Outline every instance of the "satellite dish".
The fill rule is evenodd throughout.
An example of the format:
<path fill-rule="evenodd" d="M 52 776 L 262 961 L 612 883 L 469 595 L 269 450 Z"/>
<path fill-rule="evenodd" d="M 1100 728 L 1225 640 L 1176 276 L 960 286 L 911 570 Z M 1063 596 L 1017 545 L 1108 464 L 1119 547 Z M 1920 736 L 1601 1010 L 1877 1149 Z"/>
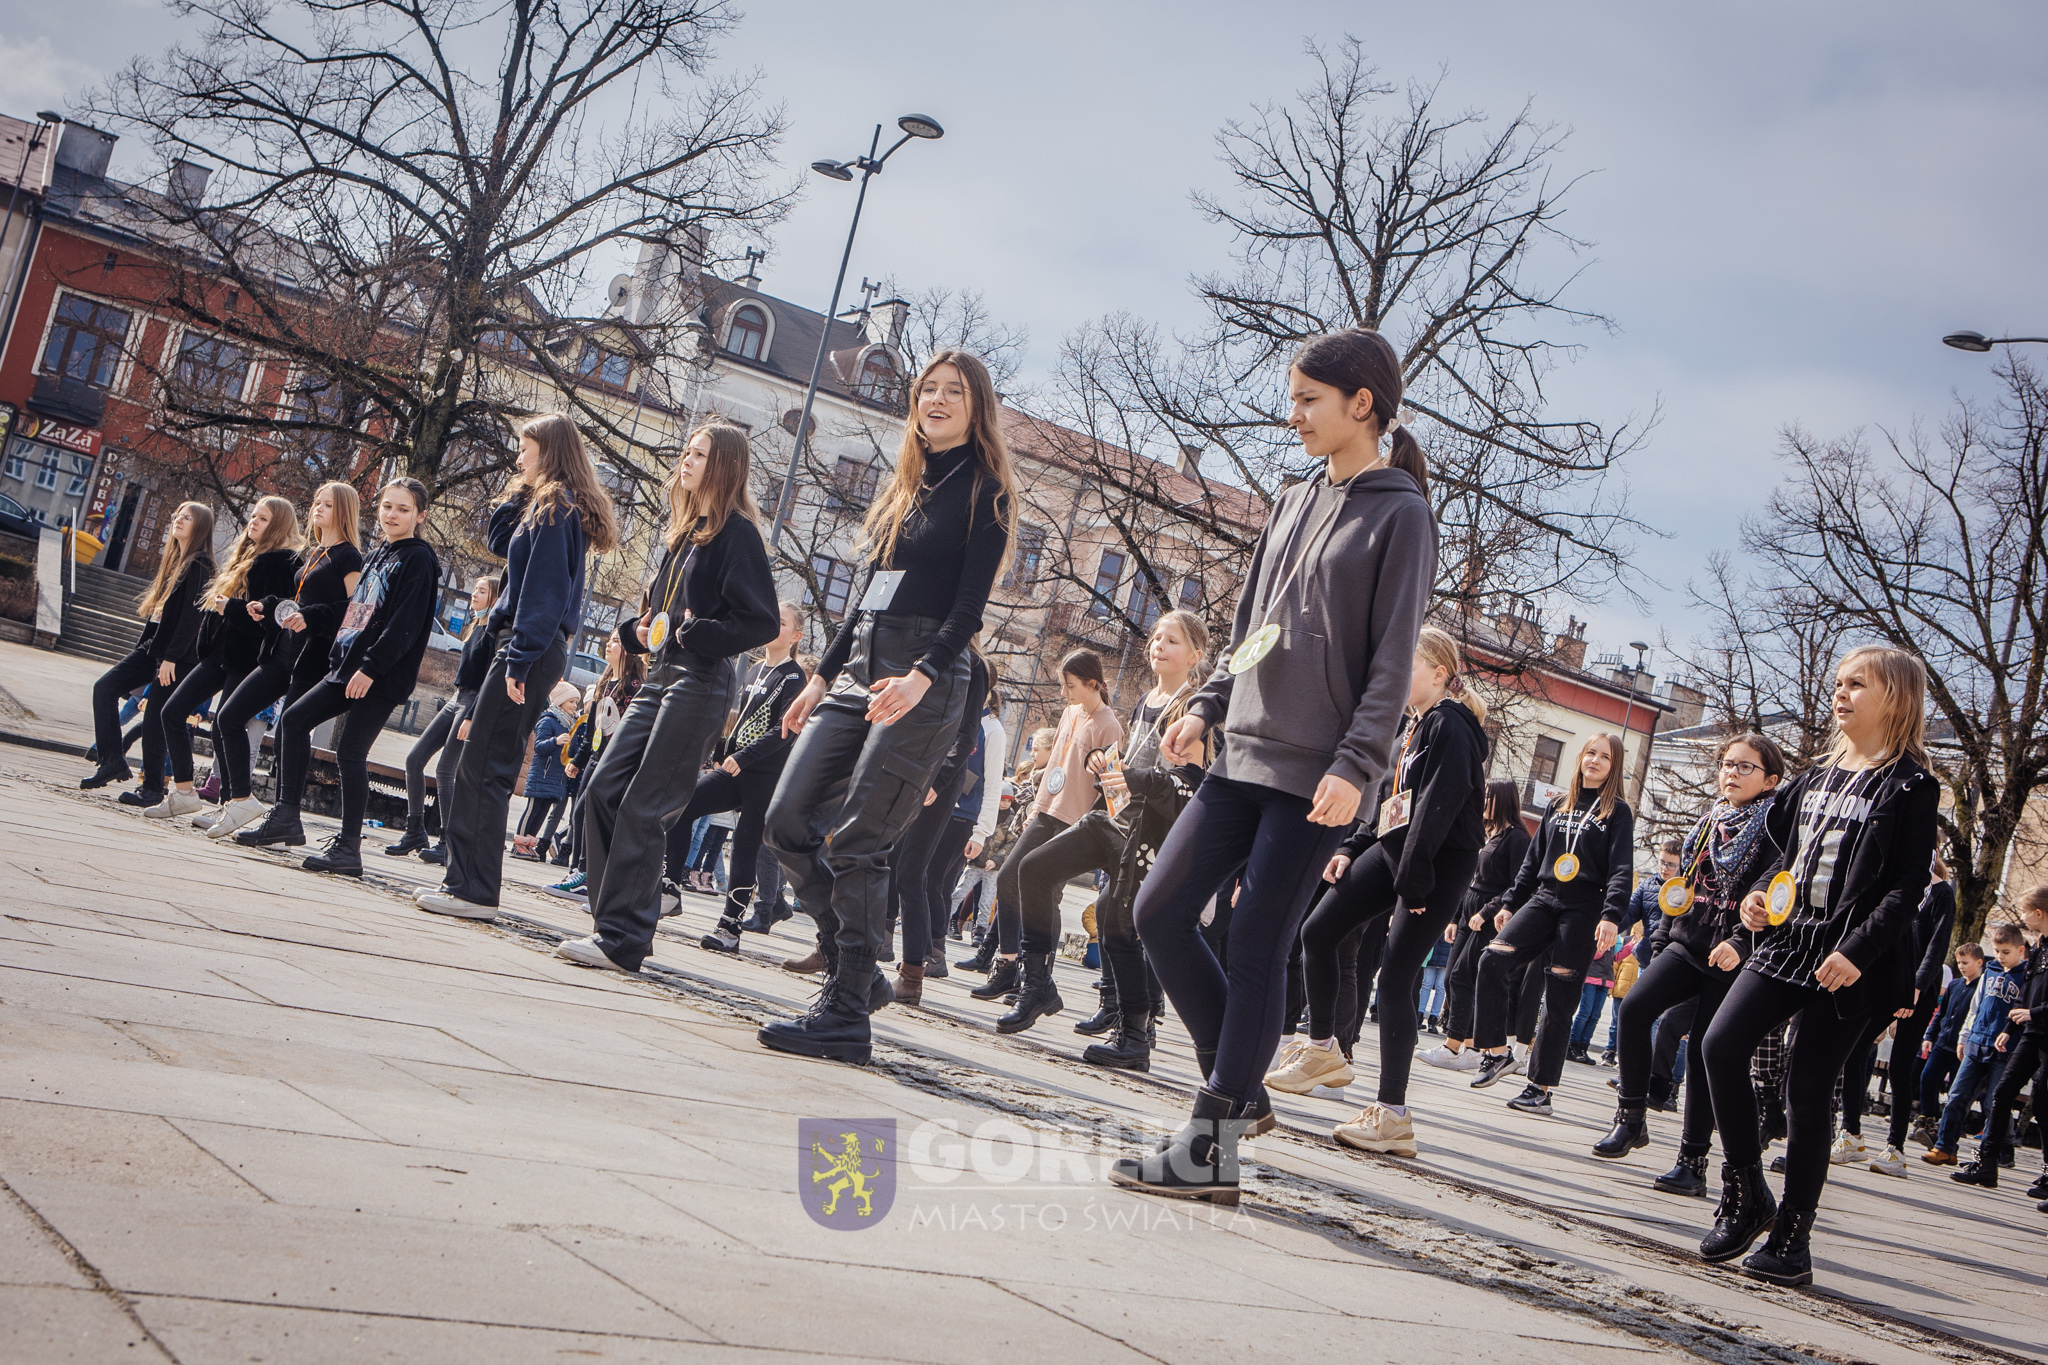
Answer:
<path fill-rule="evenodd" d="M 611 280 L 607 290 L 610 307 L 615 310 L 623 308 L 631 291 L 633 277 L 621 273 Z"/>

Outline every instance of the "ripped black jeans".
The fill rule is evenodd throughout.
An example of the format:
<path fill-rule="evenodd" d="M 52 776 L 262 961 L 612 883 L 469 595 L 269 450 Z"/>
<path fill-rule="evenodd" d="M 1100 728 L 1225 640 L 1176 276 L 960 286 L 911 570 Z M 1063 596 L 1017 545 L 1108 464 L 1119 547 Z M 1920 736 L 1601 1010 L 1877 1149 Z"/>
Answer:
<path fill-rule="evenodd" d="M 1543 979 L 1545 1008 L 1528 1074 L 1532 1083 L 1549 1088 L 1561 1079 L 1573 1019 L 1587 970 L 1596 954 L 1595 937 L 1602 916 L 1599 904 L 1569 908 L 1540 890 L 1515 913 L 1481 957 L 1476 1004 L 1475 1045 L 1483 1049 L 1504 1046 L 1507 1041 L 1511 979 L 1522 961 L 1549 949 L 1552 958 Z M 1523 985 L 1524 996 L 1538 984 L 1531 979 Z"/>

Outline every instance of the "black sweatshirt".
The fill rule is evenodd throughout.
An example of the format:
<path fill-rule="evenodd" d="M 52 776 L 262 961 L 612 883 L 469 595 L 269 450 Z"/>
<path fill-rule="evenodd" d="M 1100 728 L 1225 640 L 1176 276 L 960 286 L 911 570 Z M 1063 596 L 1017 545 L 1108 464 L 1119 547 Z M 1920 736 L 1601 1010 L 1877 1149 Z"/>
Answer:
<path fill-rule="evenodd" d="M 494 635 L 505 648 L 507 678 L 523 683 L 533 665 L 557 639 L 571 640 L 582 617 L 587 540 L 575 505 L 555 509 L 549 522 L 526 517 L 530 494 L 524 488 L 491 511 L 486 538 L 487 549 L 506 560 L 501 595 L 490 614 Z"/>
<path fill-rule="evenodd" d="M 783 733 L 781 723 L 787 708 L 806 683 L 802 667 L 793 657 L 774 665 L 761 665 L 742 691 L 733 728 L 714 751 L 714 763 L 731 757 L 742 771 L 779 771 L 794 741 Z"/>
<path fill-rule="evenodd" d="M 1503 902 L 1510 910 L 1518 910 L 1538 893 L 1566 909 L 1601 908 L 1601 918 L 1619 927 L 1627 917 L 1632 878 L 1633 814 L 1627 802 L 1617 800 L 1608 819 L 1597 818 L 1598 793 L 1582 793 L 1573 818 L 1565 821 L 1564 797 L 1557 798 L 1546 813 Z M 1554 871 L 1557 860 L 1569 850 L 1579 858 L 1578 874 L 1569 882 L 1557 882 Z M 1577 816 L 1585 816 L 1582 828 Z"/>
<path fill-rule="evenodd" d="M 365 565 L 330 652 L 328 681 L 344 685 L 359 670 L 374 680 L 367 697 L 380 701 L 401 702 L 411 694 L 434 624 L 434 611 L 439 595 L 440 568 L 437 555 L 428 543 L 415 536 L 376 547 Z"/>
<path fill-rule="evenodd" d="M 862 584 L 862 598 L 878 569 L 903 570 L 904 574 L 885 613 L 940 618 L 944 622 L 916 666 L 934 681 L 944 676 L 983 622 L 983 611 L 1008 544 L 1000 485 L 981 470 L 973 443 L 928 456 L 919 503 L 906 518 L 890 564 L 871 561 Z M 819 676 L 831 684 L 850 657 L 859 613 L 849 609 L 819 665 Z"/>
<path fill-rule="evenodd" d="M 2019 1005 L 2030 1010 L 2030 1018 L 2023 1024 L 2015 1023 L 2008 1018 L 2003 1029 L 2009 1035 L 2008 1048 L 2023 1035 L 2039 1040 L 2048 1039 L 2048 935 L 2044 935 L 2026 957 L 2026 979 L 2023 984 Z M 2036 1099 L 2037 1107 L 2040 1098 L 2037 1092 Z"/>
<path fill-rule="evenodd" d="M 495 618 L 488 615 L 475 622 L 463 644 L 454 682 L 458 701 L 466 705 L 481 688 L 494 661 L 499 641 L 494 626 Z"/>
<path fill-rule="evenodd" d="M 687 536 L 667 550 L 650 592 L 647 619 L 666 611 L 672 624 L 663 652 L 681 650 L 713 659 L 727 659 L 771 642 L 781 630 L 780 608 L 759 527 L 745 516 L 731 514 L 710 542 L 696 547 Z M 639 615 L 619 623 L 622 646 L 632 653 L 649 653 L 638 634 Z M 687 578 L 679 580 L 687 566 Z"/>
<path fill-rule="evenodd" d="M 1447 696 L 1411 723 L 1410 735 L 1398 752 L 1400 790 L 1411 794 L 1410 817 L 1395 865 L 1394 888 L 1408 906 L 1426 906 L 1435 882 L 1434 861 L 1439 850 L 1477 850 L 1484 842 L 1483 801 L 1488 740 L 1473 711 Z M 1354 858 L 1376 841 L 1377 809 L 1367 813 L 1340 849 Z"/>
<path fill-rule="evenodd" d="M 1530 836 L 1518 814 L 1504 830 L 1494 836 L 1482 847 L 1473 883 L 1460 910 L 1460 924 L 1466 924 L 1473 914 L 1493 915 L 1497 910 L 1500 901 L 1511 888 L 1531 842 Z"/>
<path fill-rule="evenodd" d="M 348 575 L 361 573 L 365 561 L 357 547 L 344 540 L 333 545 L 309 548 L 295 576 L 290 599 L 295 601 L 306 622 L 304 631 L 282 630 L 273 645 L 273 658 L 294 669 L 321 670 L 314 677 L 324 676 L 333 641 L 349 601 Z M 270 616 L 275 617 L 276 603 L 271 603 Z"/>
<path fill-rule="evenodd" d="M 1920 956 L 1914 984 L 1919 993 L 1916 1003 L 1928 1001 L 1941 989 L 1944 967 L 1950 959 L 1950 940 L 1953 935 L 1956 903 L 1953 885 L 1944 879 L 1931 884 L 1922 902 L 1915 925 L 1916 941 Z"/>
<path fill-rule="evenodd" d="M 145 651 L 154 663 L 172 662 L 181 674 L 198 660 L 201 630 L 207 614 L 200 609 L 198 596 L 216 570 L 210 555 L 201 553 L 190 560 L 162 604 L 157 619 L 146 625 L 137 647 Z"/>
<path fill-rule="evenodd" d="M 280 548 L 260 553 L 251 564 L 240 595 L 229 598 L 221 615 L 220 628 L 213 649 L 232 672 L 246 673 L 272 652 L 275 636 L 281 632 L 272 613 L 276 602 L 291 593 L 299 559 L 297 551 Z M 251 620 L 246 609 L 251 601 L 262 603 L 266 612 L 260 620 Z"/>

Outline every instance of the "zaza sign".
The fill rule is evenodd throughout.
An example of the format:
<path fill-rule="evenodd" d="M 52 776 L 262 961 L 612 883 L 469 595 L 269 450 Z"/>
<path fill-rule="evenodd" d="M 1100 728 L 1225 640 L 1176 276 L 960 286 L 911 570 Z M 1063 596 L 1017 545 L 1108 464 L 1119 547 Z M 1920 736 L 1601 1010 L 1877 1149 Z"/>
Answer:
<path fill-rule="evenodd" d="M 22 424 L 18 434 L 25 438 L 38 441 L 89 456 L 97 457 L 101 446 L 102 430 L 65 422 L 31 413 Z"/>

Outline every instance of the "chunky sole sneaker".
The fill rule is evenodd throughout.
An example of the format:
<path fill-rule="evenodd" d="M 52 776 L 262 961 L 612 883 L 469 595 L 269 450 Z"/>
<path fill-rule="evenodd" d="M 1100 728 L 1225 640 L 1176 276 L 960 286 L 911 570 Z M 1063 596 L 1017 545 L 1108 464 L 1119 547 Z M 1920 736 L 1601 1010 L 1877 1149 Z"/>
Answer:
<path fill-rule="evenodd" d="M 1521 1066 L 1511 1050 L 1500 1054 L 1481 1054 L 1481 1060 L 1474 1077 L 1470 1084 L 1471 1088 L 1488 1088 L 1504 1077 L 1520 1071 Z"/>
<path fill-rule="evenodd" d="M 557 945 L 554 955 L 582 966 L 615 971 L 624 974 L 634 974 L 608 957 L 597 943 L 594 936 L 561 940 Z"/>
<path fill-rule="evenodd" d="M 1366 1105 L 1357 1116 L 1334 1129 L 1333 1136 L 1338 1143 L 1362 1151 L 1413 1158 L 1418 1153 L 1412 1121 L 1407 1117 L 1395 1114 L 1379 1103 Z"/>
<path fill-rule="evenodd" d="M 1340 1051 L 1333 1047 L 1326 1049 L 1309 1042 L 1298 1042 L 1288 1052 L 1280 1065 L 1265 1075 L 1264 1082 L 1269 1089 L 1291 1094 L 1309 1094 L 1319 1086 L 1338 1088 L 1348 1085 L 1353 1078 L 1353 1070 Z"/>
<path fill-rule="evenodd" d="M 702 949 L 736 956 L 739 950 L 740 938 L 738 934 L 730 934 L 721 930 L 716 929 L 700 938 L 699 945 Z"/>
<path fill-rule="evenodd" d="M 470 902 L 440 889 L 418 891 L 415 895 L 415 902 L 419 908 L 428 912 L 451 917 L 483 921 L 494 920 L 499 912 L 497 907 Z"/>
<path fill-rule="evenodd" d="M 1553 1113 L 1549 1092 L 1531 1083 L 1518 1095 L 1507 1102 L 1508 1107 L 1536 1116 L 1551 1117 Z"/>
<path fill-rule="evenodd" d="M 1896 1148 L 1887 1146 L 1879 1156 L 1871 1159 L 1868 1164 L 1871 1171 L 1901 1178 L 1907 1177 L 1908 1169 L 1904 1157 Z"/>
<path fill-rule="evenodd" d="M 1858 1165 L 1867 1164 L 1871 1159 L 1871 1155 L 1860 1139 L 1844 1132 L 1832 1145 L 1829 1154 L 1829 1162 L 1833 1165 Z"/>

